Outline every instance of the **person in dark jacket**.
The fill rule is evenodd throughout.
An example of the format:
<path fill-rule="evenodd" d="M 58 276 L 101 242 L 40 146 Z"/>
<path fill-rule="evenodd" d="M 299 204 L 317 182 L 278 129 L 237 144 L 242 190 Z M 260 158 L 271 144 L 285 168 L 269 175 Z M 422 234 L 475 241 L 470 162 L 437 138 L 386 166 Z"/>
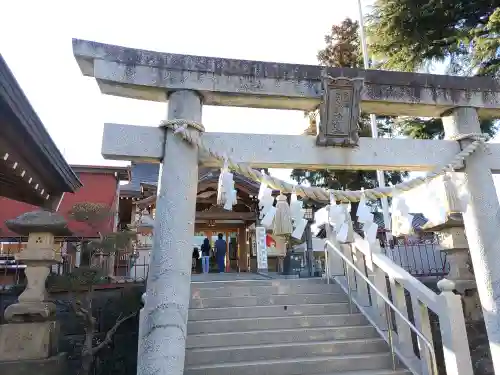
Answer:
<path fill-rule="evenodd" d="M 192 272 L 197 272 L 198 266 L 199 255 L 199 251 L 197 247 L 194 247 L 192 255 Z"/>
<path fill-rule="evenodd" d="M 223 273 L 224 272 L 225 264 L 225 259 L 226 255 L 227 247 L 226 241 L 223 238 L 223 234 L 219 232 L 218 237 L 218 238 L 215 243 L 215 252 L 219 273 Z"/>
<path fill-rule="evenodd" d="M 210 240 L 208 238 L 205 238 L 202 245 L 201 244 L 202 260 L 202 265 L 203 273 L 208 273 L 209 271 L 210 252 L 211 250 Z"/>

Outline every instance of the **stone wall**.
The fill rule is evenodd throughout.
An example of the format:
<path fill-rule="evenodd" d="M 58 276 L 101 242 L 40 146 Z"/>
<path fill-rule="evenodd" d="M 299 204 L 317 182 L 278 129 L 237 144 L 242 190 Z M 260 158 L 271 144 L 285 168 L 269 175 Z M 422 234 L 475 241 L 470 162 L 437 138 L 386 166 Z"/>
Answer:
<path fill-rule="evenodd" d="M 112 345 L 100 351 L 95 364 L 94 375 L 136 375 L 136 365 L 138 334 L 138 316 L 130 319 L 122 324 L 115 334 Z M 115 323 L 121 312 L 140 308 L 140 297 L 145 287 L 141 284 L 112 284 L 110 285 L 102 285 L 94 292 L 93 305 L 94 315 L 97 319 L 98 325 L 98 333 L 95 340 L 102 340 L 107 332 Z M 81 322 L 74 314 L 69 303 L 70 296 L 66 291 L 53 291 L 49 295 L 57 305 L 57 318 L 61 325 L 59 347 L 60 351 L 67 352 L 70 370 L 68 375 L 76 374 L 80 366 L 79 355 L 84 338 L 84 328 Z M 2 319 L 4 309 L 9 305 L 17 301 L 17 296 L 22 292 L 23 286 L 0 289 L 0 324 L 5 323 Z"/>

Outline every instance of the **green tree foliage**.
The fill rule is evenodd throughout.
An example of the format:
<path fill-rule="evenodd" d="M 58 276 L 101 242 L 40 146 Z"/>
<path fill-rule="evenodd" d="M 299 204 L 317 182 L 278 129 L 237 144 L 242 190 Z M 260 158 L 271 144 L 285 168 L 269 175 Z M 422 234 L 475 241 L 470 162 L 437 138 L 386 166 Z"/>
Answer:
<path fill-rule="evenodd" d="M 382 66 L 389 69 L 407 71 L 417 71 L 427 67 L 429 63 L 449 61 L 450 72 L 462 75 L 481 75 L 498 76 L 500 69 L 500 0 L 376 0 L 369 17 L 368 29 L 370 45 L 370 49 L 377 59 L 383 62 Z"/>
<path fill-rule="evenodd" d="M 368 28 L 370 50 L 380 62 L 380 68 L 405 71 L 417 71 L 428 68 L 437 62 L 446 64 L 448 74 L 469 76 L 476 75 L 500 78 L 500 0 L 376 0 L 369 17 Z M 443 138 L 444 134 L 442 122 L 439 118 L 431 119 L 405 118 L 398 121 L 396 129 L 402 135 L 425 139 Z M 491 137 L 497 132 L 497 122 L 492 119 L 482 119 L 481 124 L 482 131 Z"/>
<path fill-rule="evenodd" d="M 326 44 L 325 48 L 317 53 L 317 59 L 322 65 L 330 67 L 338 67 L 359 68 L 363 68 L 363 59 L 361 45 L 359 35 L 359 23 L 347 17 L 341 24 L 332 26 L 330 34 L 325 35 L 324 39 Z"/>
<path fill-rule="evenodd" d="M 429 119 L 417 118 L 401 118 L 395 125 L 395 131 L 402 135 L 417 139 L 444 139 L 444 130 L 441 118 L 433 118 Z M 480 124 L 482 132 L 491 138 L 495 135 L 498 129 L 495 120 L 489 119 L 481 119 Z"/>
<path fill-rule="evenodd" d="M 104 258 L 114 259 L 118 252 L 130 248 L 136 238 L 136 233 L 127 231 L 107 233 L 101 233 L 99 229 L 102 223 L 113 217 L 114 213 L 102 204 L 85 202 L 76 204 L 72 207 L 68 214 L 71 219 L 86 224 L 98 233 L 99 238 L 82 241 L 82 258 L 89 260 L 67 275 L 53 276 L 48 280 L 49 286 L 67 290 L 72 294 L 71 302 L 74 313 L 83 321 L 85 332 L 85 338 L 81 351 L 81 366 L 79 375 L 90 375 L 97 353 L 112 343 L 114 335 L 122 323 L 137 314 L 137 303 L 128 304 L 130 308 L 125 307 L 122 315 L 118 317 L 115 324 L 106 334 L 103 340 L 99 340 L 96 336 L 98 322 L 92 307 L 92 302 L 94 290 L 97 284 L 109 283 L 109 269 L 104 267 L 100 260 Z"/>

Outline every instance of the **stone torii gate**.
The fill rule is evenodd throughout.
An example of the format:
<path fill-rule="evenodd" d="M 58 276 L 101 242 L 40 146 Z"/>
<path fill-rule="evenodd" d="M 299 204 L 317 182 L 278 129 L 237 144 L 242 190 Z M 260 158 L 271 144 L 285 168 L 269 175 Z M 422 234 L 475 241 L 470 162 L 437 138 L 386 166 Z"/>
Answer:
<path fill-rule="evenodd" d="M 102 93 L 144 100 L 168 101 L 168 120 L 179 119 L 202 122 L 202 104 L 211 105 L 298 110 L 315 110 L 329 86 L 324 84 L 323 67 L 168 54 L 122 47 L 81 40 L 73 40 L 74 55 L 84 75 L 95 77 Z M 147 300 L 141 319 L 138 374 L 160 374 L 179 375 L 183 374 L 187 317 L 190 293 L 191 239 L 194 228 L 197 175 L 198 165 L 215 166 L 219 164 L 164 128 L 105 124 L 101 154 L 107 159 L 148 161 L 161 164 L 152 260 L 147 285 Z M 331 135 L 333 121 L 327 121 L 327 126 L 321 124 L 319 137 L 294 135 L 204 133 L 202 137 L 208 147 L 228 153 L 234 161 L 247 163 L 256 168 L 276 168 L 386 170 L 428 171 L 451 160 L 469 141 L 360 138 L 358 148 L 320 146 L 342 143 L 354 144 L 358 142 L 352 129 L 345 129 L 341 137 Z M 467 78 L 396 72 L 349 69 L 327 69 L 330 77 L 364 78 L 364 88 L 361 93 L 361 108 L 363 112 L 384 115 L 443 117 L 446 138 L 469 133 L 480 133 L 479 117 L 500 118 L 500 84 L 488 78 Z M 500 145 L 490 144 L 487 150 L 479 150 L 469 157 L 464 168 L 470 203 L 464 217 L 468 240 L 496 372 L 500 373 L 500 244 L 497 236 L 500 230 L 500 209 L 491 173 L 500 173 Z"/>

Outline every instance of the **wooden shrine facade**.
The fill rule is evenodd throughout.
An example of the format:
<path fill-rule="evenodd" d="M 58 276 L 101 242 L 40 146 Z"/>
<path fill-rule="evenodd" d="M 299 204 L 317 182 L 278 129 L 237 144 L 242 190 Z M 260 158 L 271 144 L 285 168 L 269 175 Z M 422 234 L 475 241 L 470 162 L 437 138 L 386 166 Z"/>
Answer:
<path fill-rule="evenodd" d="M 196 206 L 196 217 L 193 248 L 201 246 L 201 238 L 206 237 L 213 239 L 221 232 L 227 244 L 227 252 L 226 267 L 227 271 L 246 271 L 250 270 L 251 246 L 251 227 L 256 223 L 258 212 L 257 197 L 260 185 L 238 174 L 234 174 L 235 187 L 237 191 L 238 200 L 232 211 L 228 211 L 217 205 L 217 190 L 220 171 L 216 169 L 206 168 L 201 168 L 199 172 L 198 188 Z M 130 185 L 124 187 L 120 202 L 120 206 L 132 208 L 132 224 L 145 209 L 153 216 L 155 215 L 157 183 L 147 182 L 140 182 L 140 195 L 130 193 Z M 134 165 L 132 171 L 132 181 L 134 177 Z M 124 217 L 125 213 L 120 215 Z M 197 238 L 199 243 L 195 242 Z"/>

